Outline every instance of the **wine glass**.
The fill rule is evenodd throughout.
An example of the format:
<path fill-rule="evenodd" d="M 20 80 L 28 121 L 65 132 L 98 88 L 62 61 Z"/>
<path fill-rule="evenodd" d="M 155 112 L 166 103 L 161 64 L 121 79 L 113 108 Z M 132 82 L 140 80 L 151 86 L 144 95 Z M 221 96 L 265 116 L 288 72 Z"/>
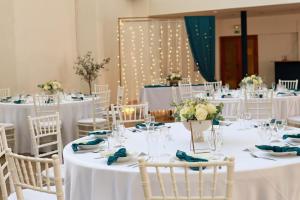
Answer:
<path fill-rule="evenodd" d="M 284 119 L 280 120 L 276 120 L 276 124 L 275 122 L 277 130 L 280 136 L 282 132 L 285 128 L 287 124 L 287 121 Z"/>
<path fill-rule="evenodd" d="M 274 82 L 272 82 L 272 90 L 275 91 L 276 87 L 276 83 Z"/>
<path fill-rule="evenodd" d="M 149 130 L 151 122 L 151 115 L 149 114 L 145 114 L 144 121 L 147 131 L 149 132 Z"/>

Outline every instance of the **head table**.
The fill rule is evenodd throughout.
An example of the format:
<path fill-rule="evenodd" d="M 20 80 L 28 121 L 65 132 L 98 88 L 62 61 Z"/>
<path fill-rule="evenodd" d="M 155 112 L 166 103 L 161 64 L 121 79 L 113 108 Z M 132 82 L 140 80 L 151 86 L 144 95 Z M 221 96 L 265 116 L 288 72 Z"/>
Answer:
<path fill-rule="evenodd" d="M 300 195 L 299 185 L 300 175 L 299 171 L 300 165 L 300 157 L 272 157 L 276 161 L 258 158 L 254 158 L 247 152 L 243 149 L 252 147 L 260 141 L 257 128 L 248 128 L 240 131 L 240 124 L 237 122 L 233 124 L 222 128 L 223 140 L 223 146 L 221 151 L 224 155 L 235 157 L 234 192 L 234 200 L 261 200 L 265 199 L 276 200 L 298 200 Z M 125 163 L 119 163 L 108 166 L 106 163 L 107 159 L 103 158 L 97 159 L 100 153 L 74 153 L 69 143 L 65 148 L 63 152 L 66 172 L 65 177 L 65 192 L 66 200 L 97 200 L 101 199 L 110 200 L 144 200 L 138 167 L 132 167 Z M 174 157 L 176 150 L 182 150 L 188 152 L 190 148 L 190 134 L 181 123 L 168 124 L 171 140 L 166 140 L 165 145 L 165 150 L 169 155 L 166 161 L 170 161 L 170 158 Z M 128 151 L 147 152 L 146 137 L 147 132 L 132 132 L 127 129 L 125 133 L 126 139 L 125 146 Z"/>
<path fill-rule="evenodd" d="M 16 143 L 16 153 L 32 153 L 32 149 L 31 140 L 28 122 L 28 116 L 35 117 L 34 106 L 32 101 L 29 97 L 27 102 L 22 104 L 8 103 L 0 103 L 0 122 L 5 123 L 13 123 L 15 127 L 17 145 Z M 62 140 L 65 145 L 76 138 L 76 124 L 79 119 L 88 117 L 92 111 L 92 100 L 89 98 L 85 98 L 84 100 L 80 101 L 68 99 L 61 102 L 59 107 L 60 119 L 62 122 Z"/>
<path fill-rule="evenodd" d="M 172 87 L 159 87 L 146 87 L 141 89 L 140 96 L 140 102 L 148 102 L 150 111 L 167 110 L 171 110 L 172 106 L 171 105 L 173 101 L 172 94 Z M 293 116 L 300 115 L 300 92 L 296 92 L 297 96 L 292 95 L 290 96 L 283 96 L 274 94 L 273 101 L 273 109 L 274 117 L 279 118 L 285 118 Z M 229 116 L 233 116 L 235 109 L 234 107 L 239 106 L 242 110 L 242 105 L 239 105 L 244 98 L 241 94 L 240 90 L 231 90 L 227 93 L 232 94 L 232 98 L 221 98 L 221 95 L 217 95 L 213 100 L 212 96 L 207 98 L 211 101 L 223 102 L 224 104 L 223 114 Z M 194 97 L 200 96 L 202 95 L 198 95 L 203 89 L 204 86 L 192 86 L 193 92 Z M 179 100 L 179 90 L 176 86 L 177 94 Z"/>

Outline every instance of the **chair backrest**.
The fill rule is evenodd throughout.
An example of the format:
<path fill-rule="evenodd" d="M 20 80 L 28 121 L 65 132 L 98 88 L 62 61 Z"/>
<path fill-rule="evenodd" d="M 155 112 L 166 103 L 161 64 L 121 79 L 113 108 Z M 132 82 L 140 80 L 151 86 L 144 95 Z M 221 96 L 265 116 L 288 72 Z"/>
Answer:
<path fill-rule="evenodd" d="M 145 119 L 145 115 L 148 114 L 148 104 L 137 104 L 135 105 L 127 105 L 119 106 L 111 105 L 111 106 L 113 122 L 115 125 L 117 120 L 118 120 L 122 123 L 141 122 L 143 122 Z"/>
<path fill-rule="evenodd" d="M 92 115 L 93 121 L 93 129 L 95 130 L 100 128 L 101 129 L 105 128 L 109 129 L 109 115 L 110 97 L 110 90 L 105 90 L 98 93 L 97 96 L 93 97 L 93 111 Z M 102 122 L 101 125 L 97 122 L 97 118 L 101 118 L 106 119 L 106 122 L 104 127 Z"/>
<path fill-rule="evenodd" d="M 179 93 L 181 100 L 191 99 L 193 96 L 192 85 L 190 84 L 183 84 L 179 83 L 178 87 L 179 89 Z"/>
<path fill-rule="evenodd" d="M 271 91 L 249 92 L 245 91 L 245 99 L 244 103 L 245 111 L 246 112 L 250 113 L 252 118 L 255 119 L 265 119 L 273 117 L 273 92 Z"/>
<path fill-rule="evenodd" d="M 225 161 L 207 162 L 199 162 L 189 163 L 185 162 L 181 163 L 148 163 L 143 160 L 139 160 L 139 166 L 145 200 L 169 199 L 176 200 L 185 200 L 189 199 L 198 200 L 214 200 L 218 199 L 227 200 L 232 200 L 233 190 L 234 158 L 230 158 Z M 159 189 L 152 187 L 154 186 L 159 187 Z M 192 170 L 189 168 L 196 169 L 198 170 Z"/>
<path fill-rule="evenodd" d="M 94 84 L 94 90 L 93 94 L 96 94 L 97 95 L 105 91 L 109 90 L 109 86 L 106 84 L 102 85 L 98 84 Z"/>
<path fill-rule="evenodd" d="M 226 120 L 236 120 L 241 113 L 242 101 L 243 100 L 237 99 L 227 99 L 225 100 L 210 100 L 210 104 L 211 103 L 217 106 L 218 105 L 221 103 L 223 103 L 224 107 L 221 114 L 225 119 Z M 227 109 L 227 110 L 224 109 L 228 108 Z"/>
<path fill-rule="evenodd" d="M 8 88 L 3 88 L 5 89 L 0 89 L 0 99 L 6 98 L 10 96 L 11 94 L 10 93 L 10 89 Z"/>
<path fill-rule="evenodd" d="M 28 116 L 29 125 L 33 148 L 35 157 L 42 158 L 50 155 L 57 154 L 59 155 L 60 160 L 62 160 L 62 146 L 61 133 L 60 124 L 59 113 L 56 113 L 53 115 L 34 117 Z M 46 152 L 42 152 L 44 151 L 46 147 Z"/>
<path fill-rule="evenodd" d="M 50 194 L 56 195 L 56 200 L 63 200 L 64 198 L 63 186 L 62 181 L 60 167 L 60 161 L 57 155 L 53 155 L 51 159 L 45 158 L 38 158 L 20 155 L 12 153 L 10 149 L 6 150 L 6 155 L 8 160 L 9 168 L 10 173 L 11 173 L 18 200 L 24 200 L 23 189 L 29 189 Z M 50 175 L 50 170 L 53 166 L 54 172 L 54 183 L 55 187 L 51 187 L 53 184 L 53 180 Z M 45 169 L 46 173 L 42 175 L 42 169 Z M 35 167 L 35 171 L 33 170 Z"/>
<path fill-rule="evenodd" d="M 215 90 L 215 91 L 219 89 L 221 89 L 222 85 L 222 81 L 219 81 L 215 82 L 205 82 L 204 85 L 206 90 Z"/>
<path fill-rule="evenodd" d="M 0 187 L 2 200 L 7 200 L 10 192 L 11 193 L 14 192 L 14 189 L 11 175 L 9 171 L 8 170 L 8 162 L 5 156 L 6 150 L 8 149 L 8 145 L 6 139 L 5 131 L 4 127 L 0 127 Z M 9 191 L 7 187 L 8 185 L 10 186 L 10 190 Z"/>
<path fill-rule="evenodd" d="M 57 112 L 59 112 L 60 100 L 58 95 L 45 95 L 43 94 L 41 95 L 37 94 L 39 95 L 34 95 L 34 103 L 35 115 L 37 116 L 41 116 L 54 114 Z"/>
<path fill-rule="evenodd" d="M 298 79 L 294 80 L 283 80 L 279 79 L 279 85 L 282 85 L 286 88 L 290 90 L 297 90 L 298 88 Z"/>
<path fill-rule="evenodd" d="M 118 86 L 117 91 L 117 105 L 123 105 L 124 103 L 124 87 L 122 86 Z"/>
<path fill-rule="evenodd" d="M 182 78 L 182 80 L 178 81 L 182 84 L 191 84 L 191 78 L 189 77 L 184 77 L 186 78 Z"/>

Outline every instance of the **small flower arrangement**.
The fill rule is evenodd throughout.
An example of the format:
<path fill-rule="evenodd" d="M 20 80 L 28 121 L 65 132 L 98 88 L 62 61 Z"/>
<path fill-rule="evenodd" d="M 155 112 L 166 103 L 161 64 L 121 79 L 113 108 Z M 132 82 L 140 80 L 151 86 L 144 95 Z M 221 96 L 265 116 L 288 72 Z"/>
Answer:
<path fill-rule="evenodd" d="M 259 86 L 263 84 L 263 81 L 261 77 L 256 75 L 250 75 L 252 76 L 247 76 L 243 78 L 240 84 L 240 86 L 246 86 L 248 85 Z"/>
<path fill-rule="evenodd" d="M 64 91 L 63 90 L 61 83 L 55 80 L 51 80 L 45 83 L 41 84 L 38 85 L 39 89 L 40 88 L 44 91 L 48 93 L 53 94 L 60 91 Z"/>
<path fill-rule="evenodd" d="M 224 120 L 224 119 L 221 115 L 221 113 L 223 108 L 223 104 L 222 103 L 216 106 L 208 102 L 207 100 L 203 99 L 193 99 L 189 100 L 186 100 L 178 104 L 173 104 L 174 107 L 175 105 L 175 111 L 174 116 L 177 121 L 187 121 L 194 120 L 198 121 L 209 120 Z"/>
<path fill-rule="evenodd" d="M 176 72 L 172 72 L 172 73 L 168 75 L 166 80 L 169 81 L 178 81 L 182 80 L 182 78 L 181 74 L 180 74 Z"/>

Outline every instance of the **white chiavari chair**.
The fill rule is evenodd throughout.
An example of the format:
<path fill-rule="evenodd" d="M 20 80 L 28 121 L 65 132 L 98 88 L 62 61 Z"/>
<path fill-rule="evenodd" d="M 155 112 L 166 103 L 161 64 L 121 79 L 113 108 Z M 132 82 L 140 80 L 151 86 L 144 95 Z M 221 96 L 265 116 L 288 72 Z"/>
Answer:
<path fill-rule="evenodd" d="M 222 115 L 225 119 L 226 120 L 232 121 L 237 120 L 241 113 L 242 101 L 243 100 L 237 99 L 228 99 L 224 100 L 211 100 L 210 102 L 216 106 L 220 104 L 221 103 L 223 103 L 224 107 L 222 111 Z"/>
<path fill-rule="evenodd" d="M 33 149 L 33 153 L 36 158 L 43 158 L 48 157 L 52 155 L 57 154 L 62 164 L 62 150 L 63 146 L 62 144 L 60 124 L 59 113 L 57 113 L 53 115 L 34 117 L 28 116 L 28 119 Z M 49 176 L 54 180 L 54 174 L 53 169 L 49 169 L 50 174 Z M 64 164 L 61 165 L 61 169 L 64 173 Z M 45 171 L 43 171 L 43 175 L 46 176 Z"/>
<path fill-rule="evenodd" d="M 9 148 L 6 152 L 6 156 L 8 161 L 9 171 L 12 177 L 14 187 L 16 192 L 10 195 L 9 200 L 64 200 L 63 182 L 61 177 L 60 162 L 58 155 L 53 155 L 51 159 L 45 158 L 38 158 L 19 155 L 12 153 Z M 52 168 L 54 172 L 54 183 L 49 175 L 50 168 Z M 43 178 L 42 169 L 47 172 L 45 173 L 46 177 Z"/>
<path fill-rule="evenodd" d="M 123 105 L 124 103 L 124 87 L 122 86 L 118 86 L 117 91 L 117 101 L 116 105 Z"/>
<path fill-rule="evenodd" d="M 57 112 L 59 112 L 60 100 L 58 95 L 47 95 L 41 94 L 43 95 L 37 94 L 39 95 L 34 95 L 34 99 L 33 97 L 34 103 L 34 107 L 36 116 L 41 116 L 54 114 Z"/>
<path fill-rule="evenodd" d="M 184 100 L 193 98 L 193 94 L 192 85 L 190 84 L 183 84 L 179 83 L 178 87 L 179 91 L 179 95 L 181 100 Z"/>
<path fill-rule="evenodd" d="M 171 87 L 172 98 L 172 102 L 178 104 L 180 100 L 179 101 L 179 96 L 177 91 L 177 87 Z"/>
<path fill-rule="evenodd" d="M 6 138 L 7 144 L 8 142 L 8 147 L 14 150 L 15 150 L 16 146 L 16 140 L 15 129 L 14 124 L 8 123 L 0 123 L 0 127 L 3 127 L 5 130 Z"/>
<path fill-rule="evenodd" d="M 184 84 L 191 84 L 191 78 L 189 77 L 184 77 L 186 78 L 181 78 L 183 79 L 179 81 L 179 83 Z"/>
<path fill-rule="evenodd" d="M 294 80 L 283 80 L 279 79 L 279 85 L 281 85 L 285 87 L 286 89 L 293 90 L 297 90 L 298 88 L 298 79 Z"/>
<path fill-rule="evenodd" d="M 78 120 L 77 124 L 78 128 L 78 136 L 81 137 L 87 136 L 87 132 L 103 129 L 110 129 L 109 115 L 110 97 L 110 90 L 99 92 L 97 96 L 93 97 L 93 106 L 92 115 L 90 118 L 82 119 Z"/>
<path fill-rule="evenodd" d="M 10 91 L 10 89 L 8 88 L 3 88 L 5 89 L 0 89 L 0 99 L 3 99 L 11 96 Z"/>
<path fill-rule="evenodd" d="M 157 200 L 161 199 L 176 200 L 185 200 L 189 199 L 194 200 L 232 200 L 233 192 L 234 158 L 230 158 L 224 161 L 207 162 L 181 163 L 150 163 L 143 160 L 139 160 L 139 166 L 142 185 L 143 187 L 145 200 Z M 190 167 L 198 169 L 197 171 L 191 170 Z M 224 192 L 220 192 L 221 189 Z"/>
<path fill-rule="evenodd" d="M 10 174 L 8 170 L 8 162 L 5 156 L 5 152 L 7 148 L 8 150 L 8 145 L 6 140 L 6 136 L 4 127 L 0 127 L 0 184 L 1 194 L 2 200 L 8 200 L 10 194 L 14 192 L 14 189 L 12 179 Z"/>
<path fill-rule="evenodd" d="M 140 122 L 144 122 L 145 118 L 145 115 L 148 114 L 148 104 L 138 104 L 134 105 L 127 105 L 119 106 L 111 105 L 112 115 L 113 120 L 113 124 L 116 124 L 117 120 L 121 122 L 119 123 L 129 123 Z"/>
<path fill-rule="evenodd" d="M 245 96 L 244 107 L 245 112 L 250 113 L 252 118 L 255 119 L 265 119 L 272 118 L 273 116 L 273 91 L 260 91 L 259 94 L 256 90 L 255 92 L 245 92 Z"/>
<path fill-rule="evenodd" d="M 221 89 L 222 85 L 222 81 L 219 81 L 215 82 L 205 82 L 204 85 L 206 90 L 213 90 L 218 91 L 216 90 Z"/>
<path fill-rule="evenodd" d="M 99 84 L 94 84 L 94 89 L 93 94 L 97 95 L 104 92 L 105 91 L 109 90 L 109 86 L 106 84 L 101 85 Z"/>

